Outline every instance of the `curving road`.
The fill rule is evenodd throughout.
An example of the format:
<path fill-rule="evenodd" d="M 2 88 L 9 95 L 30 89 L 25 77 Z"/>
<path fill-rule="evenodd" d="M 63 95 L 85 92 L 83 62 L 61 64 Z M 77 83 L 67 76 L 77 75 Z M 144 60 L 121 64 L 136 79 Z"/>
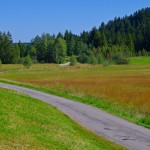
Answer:
<path fill-rule="evenodd" d="M 60 110 L 65 114 L 86 128 L 94 132 L 99 135 L 104 137 L 112 141 L 127 147 L 130 149 L 135 150 L 150 150 L 150 129 L 147 129 L 143 127 L 136 125 L 125 120 L 110 114 L 104 111 L 88 105 L 73 101 L 67 99 L 37 91 L 25 88 L 12 85 L 8 85 L 6 84 L 0 83 L 0 87 L 22 92 L 32 97 L 43 101 L 47 103 L 51 104 L 56 107 Z"/>

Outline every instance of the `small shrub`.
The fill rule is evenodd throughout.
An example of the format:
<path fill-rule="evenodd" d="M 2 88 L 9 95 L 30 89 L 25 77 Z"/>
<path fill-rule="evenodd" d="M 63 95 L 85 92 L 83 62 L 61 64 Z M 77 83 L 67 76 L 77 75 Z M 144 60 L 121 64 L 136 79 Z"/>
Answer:
<path fill-rule="evenodd" d="M 97 58 L 98 62 L 98 64 L 102 64 L 104 62 L 104 58 L 103 57 L 101 54 L 98 54 Z"/>
<path fill-rule="evenodd" d="M 114 55 L 112 59 L 113 61 L 114 62 L 118 65 L 125 64 L 129 64 L 130 61 L 129 58 L 125 57 L 123 54 L 119 53 L 115 55 Z"/>
<path fill-rule="evenodd" d="M 23 63 L 23 64 L 28 70 L 32 64 L 32 61 L 29 55 L 28 55 L 24 58 Z"/>
<path fill-rule="evenodd" d="M 91 60 L 89 56 L 84 53 L 83 53 L 79 55 L 78 60 L 80 63 L 85 63 L 90 64 L 91 62 Z"/>
<path fill-rule="evenodd" d="M 91 56 L 91 64 L 94 65 L 98 64 L 98 63 L 97 59 L 93 56 L 92 58 Z"/>
<path fill-rule="evenodd" d="M 105 67 L 106 67 L 111 65 L 110 61 L 106 60 L 105 61 L 104 60 L 102 64 L 104 68 Z"/>
<path fill-rule="evenodd" d="M 69 65 L 74 66 L 77 64 L 77 60 L 75 56 L 73 55 L 70 59 L 71 64 Z"/>
<path fill-rule="evenodd" d="M 18 64 L 23 64 L 24 58 L 20 58 L 18 61 Z"/>
<path fill-rule="evenodd" d="M 144 56 L 148 56 L 148 52 L 144 49 L 141 51 L 141 55 Z"/>

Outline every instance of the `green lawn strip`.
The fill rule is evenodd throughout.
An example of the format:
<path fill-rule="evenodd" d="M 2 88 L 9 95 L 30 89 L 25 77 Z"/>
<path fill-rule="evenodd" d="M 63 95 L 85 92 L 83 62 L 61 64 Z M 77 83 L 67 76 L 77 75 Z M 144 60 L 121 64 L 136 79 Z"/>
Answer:
<path fill-rule="evenodd" d="M 136 117 L 138 116 L 134 115 L 134 112 L 132 113 L 129 111 L 133 109 L 128 107 L 130 106 L 126 106 L 123 108 L 121 107 L 120 109 L 117 105 L 117 108 L 113 103 L 109 102 L 104 101 L 106 100 L 101 99 L 97 99 L 90 96 L 80 98 L 80 97 L 73 96 L 66 93 L 60 93 L 37 87 L 32 85 L 26 84 L 15 82 L 14 82 L 7 80 L 2 80 L 1 78 L 0 82 L 8 84 L 16 85 L 32 89 L 36 90 L 50 94 L 62 97 L 73 100 L 79 102 L 85 103 L 104 110 L 115 115 L 125 119 L 129 121 L 145 127 L 148 128 L 150 128 L 150 120 L 149 118 L 141 117 Z"/>
<path fill-rule="evenodd" d="M 138 65 L 139 64 L 143 65 L 146 64 L 150 64 L 150 57 L 131 57 L 130 60 L 130 64 L 134 64 Z"/>
<path fill-rule="evenodd" d="M 96 135 L 89 131 L 88 131 L 79 125 L 62 113 L 52 106 L 39 100 L 34 99 L 28 96 L 18 92 L 12 91 L 6 89 L 0 88 L 0 149 L 45 149 L 78 150 L 82 149 L 91 150 L 120 150 L 127 149 L 118 145 Z"/>

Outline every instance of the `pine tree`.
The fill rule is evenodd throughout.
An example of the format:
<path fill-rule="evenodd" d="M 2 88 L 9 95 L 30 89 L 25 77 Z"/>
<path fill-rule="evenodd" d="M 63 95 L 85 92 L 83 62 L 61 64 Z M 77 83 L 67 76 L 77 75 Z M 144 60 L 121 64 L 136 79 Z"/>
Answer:
<path fill-rule="evenodd" d="M 134 45 L 132 37 L 130 33 L 129 33 L 127 37 L 127 45 L 130 51 L 131 51 L 131 55 L 134 55 L 135 51 L 134 50 Z"/>
<path fill-rule="evenodd" d="M 104 47 L 108 47 L 108 44 L 107 39 L 104 33 L 105 32 L 102 32 L 100 38 L 100 45 L 98 46 Z"/>
<path fill-rule="evenodd" d="M 116 45 L 122 46 L 123 45 L 122 38 L 120 32 L 117 32 L 116 39 Z"/>
<path fill-rule="evenodd" d="M 101 44 L 101 37 L 100 32 L 95 26 L 91 31 L 89 37 L 89 42 L 92 46 L 96 48 L 100 46 Z"/>
<path fill-rule="evenodd" d="M 88 43 L 89 37 L 89 33 L 85 31 L 83 31 L 80 36 L 82 41 L 85 43 Z"/>
<path fill-rule="evenodd" d="M 68 43 L 67 54 L 68 56 L 72 56 L 74 54 L 75 50 L 75 46 L 76 44 L 74 36 L 73 35 Z"/>

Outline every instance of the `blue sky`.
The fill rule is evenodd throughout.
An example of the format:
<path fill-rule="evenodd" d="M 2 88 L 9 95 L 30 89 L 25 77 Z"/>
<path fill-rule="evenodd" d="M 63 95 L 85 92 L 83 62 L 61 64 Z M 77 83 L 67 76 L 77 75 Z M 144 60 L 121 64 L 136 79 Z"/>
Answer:
<path fill-rule="evenodd" d="M 150 7 L 150 0 L 0 0 L 0 19 L 1 17 L 0 26 L 0 31 L 10 31 L 12 35 L 14 42 L 18 42 L 20 40 L 23 42 L 28 42 L 34 37 L 38 34 L 40 35 L 43 33 L 57 34 L 59 32 L 63 32 L 67 29 L 71 31 L 76 34 L 80 34 L 84 30 L 88 31 L 94 26 L 99 26 L 103 22 L 107 23 L 110 19 L 114 19 L 114 17 L 122 17 L 126 15 L 129 15 L 138 10 L 145 7 Z"/>

